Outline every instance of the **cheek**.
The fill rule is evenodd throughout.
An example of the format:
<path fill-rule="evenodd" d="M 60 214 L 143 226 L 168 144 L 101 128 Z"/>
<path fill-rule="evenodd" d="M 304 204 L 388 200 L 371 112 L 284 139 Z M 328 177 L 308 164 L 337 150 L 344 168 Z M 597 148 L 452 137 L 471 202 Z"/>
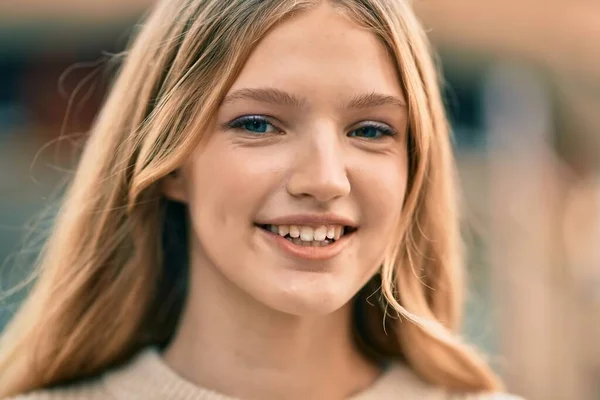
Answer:
<path fill-rule="evenodd" d="M 240 147 L 223 140 L 216 140 L 198 153 L 189 167 L 188 180 L 189 207 L 195 232 L 205 248 L 217 246 L 230 249 L 232 239 L 240 240 L 247 231 L 251 229 L 257 212 L 264 203 L 266 198 L 275 190 L 282 180 L 280 171 L 284 168 L 276 168 L 277 161 L 260 149 L 251 149 Z"/>
<path fill-rule="evenodd" d="M 365 228 L 366 251 L 381 254 L 389 242 L 395 239 L 394 232 L 399 223 L 407 185 L 407 168 L 404 157 L 382 158 L 376 161 L 369 163 L 367 168 L 363 167 L 357 175 L 356 191 L 360 204 L 361 212 L 365 222 L 360 224 Z"/>
<path fill-rule="evenodd" d="M 394 226 L 399 222 L 398 220 L 401 214 L 406 191 L 407 181 L 407 176 L 405 170 L 399 169 L 395 170 L 389 170 L 384 173 L 379 173 L 379 179 L 373 180 L 371 186 L 372 190 L 370 193 L 370 202 L 374 205 L 368 209 L 374 214 L 373 219 L 378 221 L 383 226 Z"/>
<path fill-rule="evenodd" d="M 243 149 L 237 149 L 233 146 L 224 144 L 207 147 L 202 153 L 198 154 L 190 167 L 190 172 L 188 181 L 190 197 L 190 209 L 198 208 L 202 205 L 204 209 L 203 214 L 211 213 L 223 219 L 219 222 L 223 223 L 230 219 L 239 218 L 239 214 L 249 213 L 266 191 L 269 184 L 269 174 L 265 173 L 264 159 L 244 154 Z"/>
<path fill-rule="evenodd" d="M 361 206 L 364 212 L 372 213 L 374 218 L 379 219 L 383 217 L 388 218 L 400 214 L 406 191 L 408 176 L 407 150 L 399 149 L 387 154 L 378 154 L 371 156 L 363 156 L 361 160 L 355 160 L 360 167 L 355 170 L 358 189 L 362 200 Z"/>

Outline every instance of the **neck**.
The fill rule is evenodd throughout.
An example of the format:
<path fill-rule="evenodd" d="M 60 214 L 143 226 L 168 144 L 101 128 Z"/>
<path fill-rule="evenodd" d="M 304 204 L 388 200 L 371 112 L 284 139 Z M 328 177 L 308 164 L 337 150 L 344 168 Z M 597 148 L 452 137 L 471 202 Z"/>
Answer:
<path fill-rule="evenodd" d="M 177 333 L 164 354 L 165 361 L 180 375 L 192 383 L 233 397 L 244 398 L 278 399 L 282 398 L 343 399 L 363 390 L 372 384 L 379 374 L 379 370 L 362 356 L 356 347 L 352 334 L 352 314 L 350 303 L 332 314 L 322 316 L 300 317 L 275 311 L 256 301 L 229 282 L 215 268 L 202 265 L 191 267 L 189 294 Z"/>

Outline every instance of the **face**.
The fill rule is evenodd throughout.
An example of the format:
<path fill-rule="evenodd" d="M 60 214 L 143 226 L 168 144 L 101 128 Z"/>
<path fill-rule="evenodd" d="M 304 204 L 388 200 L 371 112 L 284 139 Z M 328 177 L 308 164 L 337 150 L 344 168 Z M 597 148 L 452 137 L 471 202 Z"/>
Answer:
<path fill-rule="evenodd" d="M 257 46 L 220 107 L 209 139 L 182 170 L 183 199 L 189 206 L 193 237 L 194 268 L 210 268 L 234 287 L 270 308 L 296 315 L 321 315 L 335 311 L 347 303 L 378 270 L 399 220 L 407 182 L 407 109 L 394 63 L 378 38 L 326 4 L 286 21 L 271 31 Z"/>

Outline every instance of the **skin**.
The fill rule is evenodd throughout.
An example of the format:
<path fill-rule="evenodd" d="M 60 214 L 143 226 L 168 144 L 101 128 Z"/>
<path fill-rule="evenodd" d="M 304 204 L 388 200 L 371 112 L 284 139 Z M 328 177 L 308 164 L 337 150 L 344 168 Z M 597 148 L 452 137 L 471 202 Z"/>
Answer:
<path fill-rule="evenodd" d="M 342 399 L 368 388 L 381 373 L 356 348 L 351 335 L 351 299 L 379 268 L 389 239 L 399 220 L 407 182 L 407 158 L 406 147 L 407 111 L 395 64 L 377 37 L 325 3 L 317 8 L 298 15 L 276 27 L 257 45 L 216 116 L 210 139 L 178 173 L 164 182 L 165 195 L 189 205 L 192 230 L 190 292 L 178 331 L 164 354 L 165 361 L 179 374 L 191 382 L 231 396 L 253 399 Z M 359 227 L 340 254 L 329 260 L 310 261 L 289 255 L 273 244 L 253 223 L 294 214 L 320 214 L 330 212 L 352 220 Z M 241 96 L 239 90 L 268 88 L 280 90 L 302 101 L 300 105 Z M 347 108 L 352 99 L 375 93 L 396 98 L 396 103 L 372 104 Z M 232 128 L 230 122 L 247 115 L 268 116 L 267 123 L 255 122 Z M 383 135 L 379 125 L 395 130 L 396 136 Z"/>

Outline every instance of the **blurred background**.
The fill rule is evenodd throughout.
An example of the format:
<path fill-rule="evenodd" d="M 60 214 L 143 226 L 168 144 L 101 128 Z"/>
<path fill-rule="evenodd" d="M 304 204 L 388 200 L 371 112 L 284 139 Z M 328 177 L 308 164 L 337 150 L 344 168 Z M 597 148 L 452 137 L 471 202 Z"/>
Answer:
<path fill-rule="evenodd" d="M 419 0 L 413 3 L 441 57 L 445 78 L 445 94 L 456 138 L 456 150 L 463 187 L 467 238 L 470 251 L 470 285 L 465 334 L 489 355 L 494 368 L 504 377 L 510 390 L 529 399 L 600 399 L 600 1 L 594 0 Z M 79 0 L 1 0 L 0 5 L 0 240 L 1 290 L 5 290 L 15 283 L 6 273 L 20 256 L 35 256 L 36 245 L 21 252 L 24 237 L 31 233 L 29 222 L 47 206 L 59 180 L 69 175 L 78 150 L 74 140 L 58 137 L 82 138 L 98 111 L 117 66 L 110 64 L 110 56 L 125 49 L 130 33 L 154 0 L 106 0 L 95 2 Z M 18 295 L 0 304 L 0 331 L 18 304 Z"/>

